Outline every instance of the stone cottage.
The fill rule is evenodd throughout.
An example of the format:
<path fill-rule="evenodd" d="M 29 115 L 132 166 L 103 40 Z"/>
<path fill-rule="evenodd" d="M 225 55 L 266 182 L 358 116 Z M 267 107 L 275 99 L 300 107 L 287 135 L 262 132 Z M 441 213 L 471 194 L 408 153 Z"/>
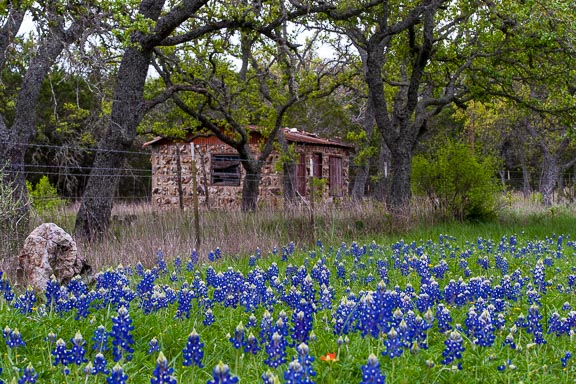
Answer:
<path fill-rule="evenodd" d="M 160 209 L 178 208 L 181 203 L 183 207 L 191 207 L 193 203 L 192 161 L 195 161 L 197 176 L 197 195 L 201 206 L 230 209 L 239 208 L 241 203 L 242 185 L 245 174 L 238 154 L 234 149 L 221 141 L 215 135 L 195 136 L 190 135 L 184 140 L 176 141 L 160 136 L 144 144 L 152 150 L 152 204 Z M 298 157 L 296 169 L 296 184 L 295 189 L 302 200 L 308 200 L 310 192 L 310 175 L 322 181 L 317 188 L 322 188 L 321 192 L 316 191 L 315 196 L 321 195 L 324 201 L 333 201 L 347 196 L 349 180 L 349 160 L 352 147 L 337 140 L 321 138 L 314 134 L 301 131 L 294 128 L 283 128 L 284 133 L 289 144 L 293 144 Z M 258 200 L 258 206 L 281 207 L 283 199 L 283 173 L 279 166 L 280 155 L 274 150 L 263 167 Z M 256 128 L 251 128 L 250 147 L 256 154 L 263 138 Z"/>

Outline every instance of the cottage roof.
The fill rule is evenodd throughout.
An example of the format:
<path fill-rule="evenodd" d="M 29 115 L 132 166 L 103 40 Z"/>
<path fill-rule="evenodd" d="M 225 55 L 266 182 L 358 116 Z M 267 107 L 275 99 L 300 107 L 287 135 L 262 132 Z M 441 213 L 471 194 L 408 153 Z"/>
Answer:
<path fill-rule="evenodd" d="M 346 144 L 339 140 L 335 139 L 320 138 L 316 134 L 296 129 L 297 128 L 283 128 L 284 134 L 288 142 L 314 145 L 338 147 L 351 150 L 354 148 L 350 145 Z M 159 136 L 143 144 L 143 147 L 166 144 L 166 143 L 174 141 L 167 138 Z M 258 133 L 258 127 L 254 126 L 249 126 L 248 128 Z M 191 141 L 189 139 L 185 141 Z"/>

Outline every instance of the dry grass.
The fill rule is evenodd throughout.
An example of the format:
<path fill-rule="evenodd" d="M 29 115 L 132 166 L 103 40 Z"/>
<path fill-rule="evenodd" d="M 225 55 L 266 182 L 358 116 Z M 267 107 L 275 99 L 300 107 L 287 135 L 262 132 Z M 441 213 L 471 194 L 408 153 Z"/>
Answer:
<path fill-rule="evenodd" d="M 335 245 L 365 238 L 378 238 L 403 234 L 412 229 L 427 227 L 448 222 L 433 211 L 432 204 L 422 200 L 415 200 L 410 211 L 392 217 L 381 203 L 368 201 L 358 204 L 347 202 L 329 206 L 316 206 L 313 217 L 307 206 L 292 207 L 281 210 L 264 208 L 254 213 L 218 210 L 200 211 L 200 245 L 196 240 L 193 212 L 187 210 L 157 211 L 150 204 L 116 205 L 113 211 L 110 231 L 104 240 L 94 243 L 78 243 L 79 248 L 87 257 L 95 271 L 120 264 L 133 265 L 139 262 L 150 267 L 155 261 L 156 252 L 161 249 L 169 259 L 178 256 L 185 258 L 196 248 L 204 259 L 209 252 L 219 247 L 225 255 L 251 255 L 260 247 L 263 255 L 269 254 L 274 247 L 280 248 L 292 241 L 299 247 L 305 247 L 313 244 L 319 239 L 325 243 Z M 536 198 L 523 199 L 520 195 L 507 195 L 502 201 L 500 223 L 521 224 L 558 214 L 576 215 L 573 205 L 558 205 L 552 208 L 543 207 Z M 52 221 L 72 234 L 77 207 L 69 207 L 63 211 L 55 212 L 48 217 L 33 217 L 31 228 L 43 222 Z"/>
<path fill-rule="evenodd" d="M 252 213 L 216 210 L 200 212 L 200 244 L 198 244 L 192 212 L 176 210 L 157 212 L 150 205 L 119 206 L 115 208 L 110 232 L 106 240 L 96 243 L 79 245 L 96 269 L 120 263 L 133 265 L 138 262 L 148 266 L 155 262 L 155 254 L 160 248 L 169 258 L 177 256 L 187 257 L 196 248 L 202 258 L 218 246 L 225 255 L 252 255 L 259 247 L 265 256 L 275 247 L 279 248 L 293 241 L 297 247 L 312 245 L 319 239 L 325 242 L 337 243 L 372 234 L 379 234 L 391 232 L 402 228 L 398 225 L 393 226 L 391 218 L 381 204 L 368 203 L 316 208 L 313 217 L 307 207 L 295 207 L 280 211 L 262 210 Z"/>

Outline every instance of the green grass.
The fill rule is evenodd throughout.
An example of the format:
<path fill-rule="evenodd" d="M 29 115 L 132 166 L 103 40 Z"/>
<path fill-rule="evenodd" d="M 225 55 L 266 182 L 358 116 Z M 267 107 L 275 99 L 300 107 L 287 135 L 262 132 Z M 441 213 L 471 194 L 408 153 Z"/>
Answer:
<path fill-rule="evenodd" d="M 372 352 L 377 356 L 389 383 L 570 383 L 576 376 L 576 369 L 571 360 L 566 368 L 562 367 L 560 358 L 573 349 L 571 336 L 546 335 L 546 325 L 555 310 L 567 317 L 562 305 L 567 302 L 576 307 L 572 291 L 560 292 L 555 289 L 558 284 L 567 285 L 567 275 L 573 273 L 575 249 L 565 243 L 559 258 L 551 238 L 555 234 L 575 236 L 572 216 L 562 214 L 546 216 L 537 220 L 483 224 L 442 224 L 429 228 L 418 228 L 402 234 L 389 234 L 378 237 L 365 236 L 358 239 L 358 246 L 375 244 L 372 255 L 357 258 L 344 254 L 350 251 L 351 241 L 345 248 L 339 249 L 342 239 L 331 239 L 332 243 L 325 242 L 323 249 L 300 244 L 286 262 L 266 251 L 256 265 L 265 272 L 273 262 L 278 264 L 285 294 L 291 289 L 289 280 L 284 281 L 286 268 L 291 265 L 296 268 L 305 267 L 308 274 L 322 259 L 331 271 L 331 286 L 335 292 L 332 310 L 322 309 L 314 314 L 313 331 L 316 336 L 309 344 L 318 383 L 357 383 L 361 381 L 361 367 Z M 509 274 L 517 270 L 531 283 L 532 271 L 538 259 L 550 258 L 553 265 L 546 268 L 546 279 L 551 283 L 540 305 L 546 345 L 533 344 L 532 335 L 520 328 L 513 336 L 520 349 L 514 350 L 501 344 L 520 314 L 527 314 L 529 307 L 525 287 L 518 301 L 508 303 L 502 313 L 505 317 L 505 327 L 495 332 L 496 340 L 492 347 L 479 347 L 463 331 L 465 351 L 462 360 L 462 371 L 441 363 L 446 335 L 439 332 L 436 324 L 427 331 L 427 349 L 405 350 L 400 357 L 393 359 L 382 355 L 387 335 L 362 337 L 358 331 L 343 335 L 334 334 L 334 321 L 341 298 L 353 294 L 359 297 L 365 292 L 378 290 L 379 279 L 376 260 L 390 261 L 387 289 L 405 291 L 411 285 L 416 294 L 422 289 L 420 275 L 412 268 L 407 275 L 392 266 L 395 258 L 391 245 L 403 238 L 405 245 L 415 242 L 415 247 L 399 259 L 411 263 L 421 257 L 418 253 L 426 254 L 430 266 L 437 266 L 443 258 L 450 265 L 445 276 L 437 280 L 442 290 L 452 280 L 469 282 L 475 277 L 487 279 L 493 287 L 499 283 L 503 273 L 493 265 L 497 252 L 480 251 L 475 244 L 478 238 L 492 240 L 495 249 L 503 235 L 507 239 L 515 233 L 518 238 L 518 248 L 529 247 L 531 251 L 519 257 L 509 249 L 503 253 L 509 261 Z M 132 383 L 149 383 L 156 363 L 157 353 L 147 355 L 148 343 L 154 336 L 159 340 L 162 352 L 167 357 L 179 383 L 205 382 L 211 378 L 211 370 L 221 360 L 245 383 L 261 382 L 260 375 L 269 369 L 264 363 L 267 354 L 263 351 L 254 356 L 235 349 L 228 339 L 240 322 L 247 324 L 250 314 L 241 307 L 227 308 L 220 304 L 214 304 L 215 323 L 207 327 L 202 323 L 205 310 L 194 299 L 190 319 L 176 320 L 177 303 L 145 315 L 134 300 L 130 312 L 135 328 L 133 332 L 135 352 L 131 361 L 120 361 Z M 83 366 L 70 366 L 71 374 L 63 375 L 61 366 L 51 366 L 53 345 L 45 339 L 50 331 L 69 343 L 79 330 L 90 348 L 92 334 L 100 323 L 110 330 L 116 311 L 113 306 L 94 311 L 86 319 L 74 320 L 76 311 L 58 314 L 49 310 L 44 316 L 39 309 L 28 315 L 19 314 L 6 300 L 0 299 L 0 326 L 19 329 L 28 345 L 12 350 L 3 344 L 0 351 L 3 355 L 1 378 L 7 382 L 17 378 L 22 368 L 31 362 L 40 375 L 39 383 L 105 383 L 105 376 L 84 376 Z M 182 351 L 188 335 L 195 328 L 205 345 L 204 369 L 182 366 Z M 247 276 L 254 267 L 250 266 L 248 258 L 225 253 L 220 261 L 201 264 L 196 271 L 205 281 L 207 268 L 212 267 L 217 272 L 225 272 L 230 268 Z M 462 306 L 448 304 L 453 318 L 452 327 L 460 323 L 464 330 L 467 311 L 477 302 L 469 302 Z M 184 272 L 175 283 L 166 275 L 157 280 L 156 287 L 169 286 L 177 292 L 185 281 L 191 282 L 194 273 Z M 459 264 L 461 252 L 471 251 L 468 261 L 471 277 L 465 277 Z M 293 310 L 279 300 L 271 312 L 275 321 L 282 310 L 291 318 Z M 336 266 L 340 261 L 346 268 L 348 279 L 355 272 L 357 278 L 348 281 L 336 278 Z M 332 363 L 321 361 L 320 357 L 330 352 L 338 353 L 338 361 Z M 485 255 L 490 259 L 491 267 L 485 270 L 475 262 Z M 266 308 L 260 307 L 253 312 L 259 322 Z M 456 239 L 439 243 L 440 234 L 448 234 Z M 281 379 L 287 364 L 272 371 Z M 515 369 L 509 366 L 502 372 L 496 368 L 509 360 Z M 131 279 L 130 288 L 135 291 L 139 278 L 134 275 Z M 294 347 L 288 347 L 288 362 L 296 355 Z M 370 273 L 376 278 L 371 283 L 363 281 Z M 341 336 L 349 341 L 339 346 L 337 340 Z M 425 317 L 431 315 L 414 309 L 415 314 Z M 109 367 L 113 365 L 111 353 L 107 352 Z M 95 354 L 90 349 L 87 356 L 92 360 Z M 322 289 L 316 282 L 315 290 Z M 422 246 L 423 253 L 415 250 Z"/>

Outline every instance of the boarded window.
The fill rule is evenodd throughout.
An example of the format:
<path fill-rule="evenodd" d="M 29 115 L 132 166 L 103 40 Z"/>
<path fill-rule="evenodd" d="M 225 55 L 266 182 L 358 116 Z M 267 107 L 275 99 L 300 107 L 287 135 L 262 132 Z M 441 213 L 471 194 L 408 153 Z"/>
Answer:
<path fill-rule="evenodd" d="M 313 176 L 316 178 L 321 178 L 323 177 L 322 172 L 322 154 L 320 153 L 315 153 L 312 155 L 313 163 Z"/>
<path fill-rule="evenodd" d="M 240 186 L 240 165 L 241 165 L 239 156 L 230 154 L 222 155 L 213 154 L 211 157 L 211 181 L 212 185 L 233 186 Z"/>
<path fill-rule="evenodd" d="M 342 197 L 344 191 L 342 167 L 342 158 L 338 157 L 329 156 L 329 178 L 330 192 L 331 196 Z"/>
<path fill-rule="evenodd" d="M 296 166 L 296 191 L 302 196 L 306 196 L 306 179 L 307 181 L 306 174 L 306 164 L 305 160 L 306 158 L 304 154 L 300 154 L 298 162 Z"/>

